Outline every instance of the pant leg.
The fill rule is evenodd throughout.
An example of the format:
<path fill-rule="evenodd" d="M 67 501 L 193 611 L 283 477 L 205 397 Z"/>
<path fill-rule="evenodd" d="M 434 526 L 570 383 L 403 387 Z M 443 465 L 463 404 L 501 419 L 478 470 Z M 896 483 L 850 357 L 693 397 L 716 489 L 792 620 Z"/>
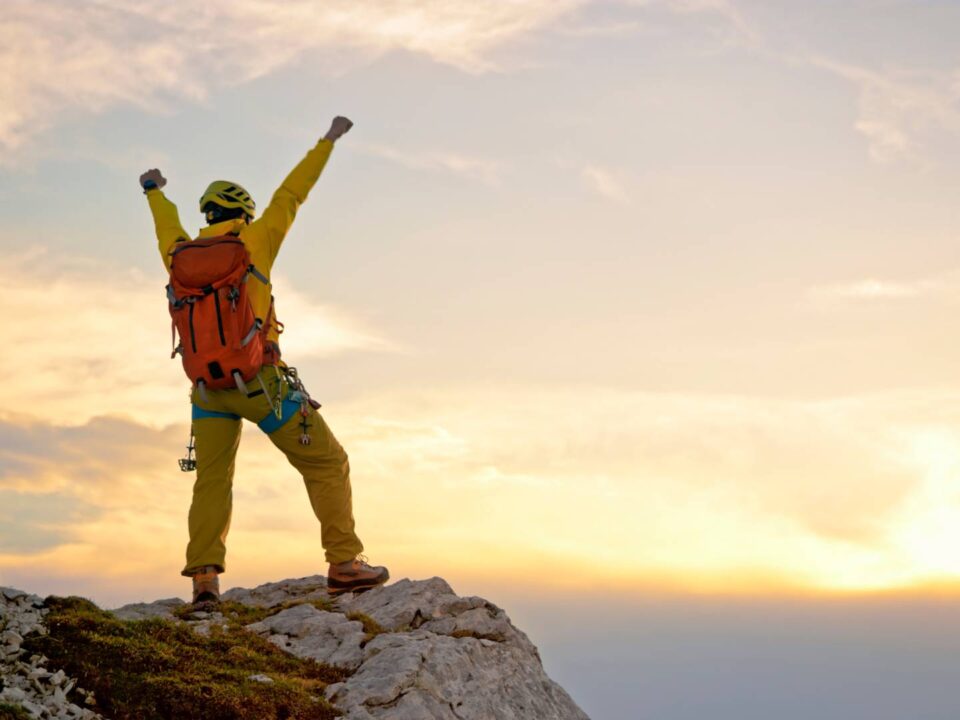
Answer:
<path fill-rule="evenodd" d="M 240 419 L 224 418 L 202 418 L 193 421 L 196 449 L 197 473 L 188 522 L 190 539 L 186 552 L 186 564 L 181 574 L 190 576 L 192 570 L 209 565 L 216 566 L 221 573 L 225 570 L 226 540 L 230 525 L 232 510 L 232 484 L 235 466 L 235 459 L 240 440 L 242 423 Z"/>
<path fill-rule="evenodd" d="M 352 559 L 363 550 L 363 545 L 355 533 L 349 461 L 347 454 L 332 433 L 320 414 L 311 408 L 309 419 L 310 445 L 300 445 L 301 428 L 299 414 L 295 415 L 280 428 L 269 435 L 271 440 L 286 456 L 289 461 L 302 475 L 313 511 L 321 525 L 321 539 L 327 561 L 331 563 L 345 562 Z"/>

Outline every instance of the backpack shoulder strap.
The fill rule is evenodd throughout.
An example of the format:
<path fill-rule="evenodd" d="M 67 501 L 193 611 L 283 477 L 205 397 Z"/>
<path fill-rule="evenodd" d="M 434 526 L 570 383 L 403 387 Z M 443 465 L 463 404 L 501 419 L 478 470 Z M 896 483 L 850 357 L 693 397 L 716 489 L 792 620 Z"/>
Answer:
<path fill-rule="evenodd" d="M 258 280 L 265 285 L 269 285 L 270 283 L 269 279 L 264 275 L 252 264 L 249 264 L 248 272 L 252 275 Z"/>

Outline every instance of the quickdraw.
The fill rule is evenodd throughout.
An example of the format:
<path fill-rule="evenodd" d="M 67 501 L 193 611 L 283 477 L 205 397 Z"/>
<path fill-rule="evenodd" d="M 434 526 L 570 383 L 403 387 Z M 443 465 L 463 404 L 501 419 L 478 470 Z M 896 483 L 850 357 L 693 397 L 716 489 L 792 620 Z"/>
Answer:
<path fill-rule="evenodd" d="M 276 366 L 273 366 L 277 376 L 277 390 L 275 396 L 271 399 L 265 383 L 260 372 L 257 373 L 257 379 L 264 395 L 271 407 L 271 410 L 278 420 L 282 419 L 283 413 L 282 405 L 283 401 L 282 386 L 280 369 Z"/>
<path fill-rule="evenodd" d="M 309 428 L 313 426 L 308 422 L 310 408 L 317 409 L 321 407 L 320 403 L 311 398 L 302 381 L 296 368 L 287 366 L 283 369 L 284 375 L 290 389 L 289 399 L 300 404 L 300 422 L 301 434 L 299 440 L 300 444 L 305 446 L 311 444 L 311 439 L 309 435 Z"/>

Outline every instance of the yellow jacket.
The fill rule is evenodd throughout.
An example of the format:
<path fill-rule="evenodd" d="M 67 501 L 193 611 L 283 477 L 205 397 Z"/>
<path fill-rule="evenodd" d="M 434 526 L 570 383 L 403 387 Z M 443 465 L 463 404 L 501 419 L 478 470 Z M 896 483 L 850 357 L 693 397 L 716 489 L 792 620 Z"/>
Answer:
<path fill-rule="evenodd" d="M 273 195 L 269 204 L 258 219 L 249 224 L 238 218 L 210 225 L 201 229 L 198 237 L 203 238 L 237 233 L 250 253 L 252 264 L 269 279 L 273 264 L 282 243 L 294 220 L 299 206 L 304 202 L 325 166 L 333 147 L 332 141 L 321 139 L 289 174 Z M 181 225 L 176 205 L 169 200 L 160 189 L 150 189 L 146 194 L 153 217 L 161 256 L 169 272 L 171 259 L 170 252 L 178 242 L 186 242 L 192 239 Z M 265 320 L 270 306 L 272 286 L 251 279 L 248 290 L 255 316 Z M 268 334 L 268 340 L 278 342 L 278 335 L 274 326 Z"/>

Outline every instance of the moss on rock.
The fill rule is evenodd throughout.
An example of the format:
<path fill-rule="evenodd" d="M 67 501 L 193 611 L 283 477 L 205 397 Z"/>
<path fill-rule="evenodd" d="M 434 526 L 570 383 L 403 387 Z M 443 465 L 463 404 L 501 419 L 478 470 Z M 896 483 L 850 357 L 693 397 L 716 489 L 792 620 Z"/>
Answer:
<path fill-rule="evenodd" d="M 226 621 L 240 625 L 246 625 L 262 621 L 266 618 L 288 608 L 304 604 L 309 604 L 321 610 L 332 611 L 334 606 L 331 601 L 324 599 L 314 599 L 308 600 L 298 599 L 285 602 L 278 605 L 268 607 L 247 605 L 234 601 L 222 601 L 211 606 L 211 610 L 222 614 Z M 189 604 L 185 604 L 174 611 L 173 614 L 180 619 L 189 619 L 196 611 L 195 607 Z"/>
<path fill-rule="evenodd" d="M 50 634 L 27 638 L 25 650 L 46 655 L 56 667 L 79 679 L 80 686 L 94 692 L 97 702 L 96 709 L 114 720 L 159 720 L 173 717 L 182 720 L 324 720 L 338 716 L 337 711 L 322 698 L 325 685 L 345 679 L 345 671 L 313 661 L 293 657 L 242 627 L 236 617 L 225 630 L 213 625 L 206 637 L 194 632 L 186 624 L 162 619 L 122 621 L 81 597 L 50 598 L 45 602 L 50 611 L 45 620 Z M 249 679 L 253 675 L 268 675 L 270 683 Z"/>
<path fill-rule="evenodd" d="M 365 635 L 363 643 L 364 645 L 378 635 L 389 632 L 384 628 L 375 620 L 369 616 L 359 611 L 354 611 L 346 614 L 347 619 L 359 622 L 363 625 Z"/>
<path fill-rule="evenodd" d="M 0 703 L 0 720 L 31 720 L 30 715 L 20 707 L 6 703 Z"/>

